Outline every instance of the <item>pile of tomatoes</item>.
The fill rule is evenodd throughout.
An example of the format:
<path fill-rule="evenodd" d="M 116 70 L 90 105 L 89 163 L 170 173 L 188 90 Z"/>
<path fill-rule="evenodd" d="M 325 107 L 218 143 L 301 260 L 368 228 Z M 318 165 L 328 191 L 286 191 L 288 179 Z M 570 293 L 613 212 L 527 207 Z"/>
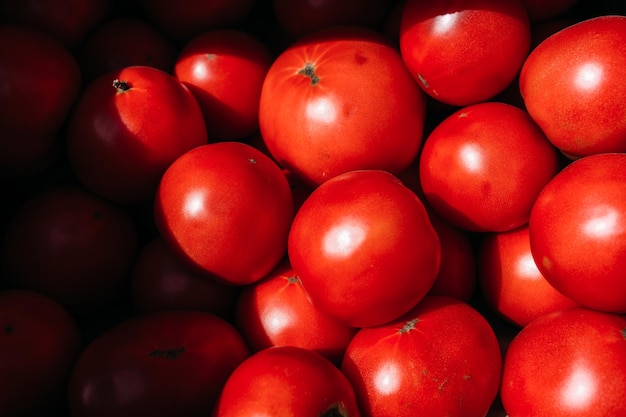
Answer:
<path fill-rule="evenodd" d="M 180 416 L 185 417 L 316 416 L 601 417 L 626 415 L 626 42 L 626 11 L 622 3 L 578 0 L 331 1 L 291 0 L 24 0 L 0 4 L 0 232 L 0 416 Z"/>

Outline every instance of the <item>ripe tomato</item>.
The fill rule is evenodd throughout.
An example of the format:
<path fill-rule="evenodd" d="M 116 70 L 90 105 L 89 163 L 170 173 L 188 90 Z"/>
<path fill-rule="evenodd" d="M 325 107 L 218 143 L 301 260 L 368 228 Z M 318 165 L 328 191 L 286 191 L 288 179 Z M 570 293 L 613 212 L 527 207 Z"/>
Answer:
<path fill-rule="evenodd" d="M 526 9 L 520 0 L 459 0 L 443 2 L 408 0 L 404 8 L 400 25 L 400 50 L 405 64 L 425 92 L 438 101 L 457 106 L 464 106 L 487 100 L 504 90 L 514 79 L 528 54 L 530 45 L 530 25 Z"/>
<path fill-rule="evenodd" d="M 422 142 L 422 132 L 425 115 L 425 101 L 422 93 L 406 69 L 398 52 L 381 34 L 359 27 L 335 27 L 310 34 L 282 52 L 270 67 L 262 88 L 259 112 L 260 131 L 270 153 L 279 164 L 290 171 L 307 185 L 315 186 L 339 174 L 356 169 L 383 169 L 395 174 L 406 168 L 415 157 Z"/>
<path fill-rule="evenodd" d="M 387 171 L 361 170 L 338 175 L 316 188 L 302 205 L 296 215 L 289 234 L 288 253 L 293 269 L 299 277 L 313 304 L 321 311 L 353 327 L 373 326 L 392 320 L 407 312 L 424 297 L 433 284 L 439 269 L 441 254 L 440 241 L 421 200 L 398 179 Z"/>
<path fill-rule="evenodd" d="M 344 375 L 329 361 L 321 355 L 311 350 L 293 346 L 270 347 L 254 354 L 241 363 L 233 372 L 226 383 L 213 413 L 213 417 L 285 416 L 320 417 L 360 417 L 353 387 Z"/>
<path fill-rule="evenodd" d="M 262 152 L 242 142 L 217 142 L 192 149 L 173 162 L 162 177 L 155 200 L 155 216 L 158 229 L 169 246 L 190 265 L 227 283 L 238 285 L 249 284 L 264 277 L 282 260 L 286 253 L 288 233 L 294 213 L 294 203 L 289 183 L 278 165 Z"/>
<path fill-rule="evenodd" d="M 626 152 L 626 119 L 622 116 L 626 111 L 626 85 L 623 81 L 626 74 L 626 16 L 602 16 L 574 24 L 548 37 L 532 51 L 523 65 L 520 75 L 520 89 L 527 110 L 556 147 L 572 158 L 604 152 Z"/>
<path fill-rule="evenodd" d="M 499 387 L 501 368 L 501 355 L 497 338 L 486 319 L 468 304 L 450 297 L 438 296 L 427 296 L 417 306 L 404 316 L 384 325 L 360 329 L 348 346 L 340 368 L 353 385 L 364 416 L 414 417 L 418 415 L 459 417 L 464 416 L 485 416 L 495 398 Z"/>
<path fill-rule="evenodd" d="M 540 317 L 523 328 L 510 344 L 504 363 L 501 390 L 501 397 L 504 407 L 510 416 L 521 417 L 547 416 L 590 417 L 620 416 L 626 413 L 626 317 L 577 307 L 556 312 Z"/>
<path fill-rule="evenodd" d="M 193 417 L 208 416 L 226 380 L 236 367 L 250 355 L 242 337 L 230 323 L 209 313 L 197 311 L 168 311 L 143 315 L 128 319 L 102 333 L 82 351 L 73 369 L 69 383 L 68 392 L 70 410 L 73 417 L 145 416 L 160 417 L 179 415 Z"/>
<path fill-rule="evenodd" d="M 560 169 L 559 154 L 526 112 L 514 106 L 496 102 L 484 102 L 460 109 L 442 121 L 427 137 L 420 157 L 419 168 L 420 183 L 426 199 L 435 212 L 450 223 L 467 230 L 482 232 L 511 230 L 527 223 L 533 203 L 542 188 Z"/>
<path fill-rule="evenodd" d="M 548 183 L 539 195 L 532 209 L 529 225 L 530 243 L 532 254 L 539 269 L 549 283 L 565 295 L 584 306 L 609 312 L 626 313 L 626 281 L 623 274 L 626 269 L 626 154 L 595 154 L 576 160 L 566 167 Z"/>
<path fill-rule="evenodd" d="M 163 172 L 175 159 L 186 151 L 207 142 L 207 134 L 201 110 L 193 95 L 172 75 L 156 68 L 145 66 L 132 66 L 105 74 L 90 83 L 83 92 L 68 121 L 67 146 L 68 157 L 74 173 L 87 188 L 101 196 L 120 203 L 132 204 L 151 200 Z"/>

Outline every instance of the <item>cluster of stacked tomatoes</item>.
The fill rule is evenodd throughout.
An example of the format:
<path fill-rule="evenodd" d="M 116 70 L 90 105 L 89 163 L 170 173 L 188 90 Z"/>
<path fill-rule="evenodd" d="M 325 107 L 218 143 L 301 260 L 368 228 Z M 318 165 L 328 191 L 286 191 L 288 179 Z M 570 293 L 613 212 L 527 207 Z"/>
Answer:
<path fill-rule="evenodd" d="M 3 1 L 0 11 L 0 189 L 4 197 L 0 239 L 0 416 L 99 416 L 326 416 L 601 417 L 626 415 L 626 21 L 623 5 L 581 0 L 327 1 L 293 0 L 73 0 Z"/>

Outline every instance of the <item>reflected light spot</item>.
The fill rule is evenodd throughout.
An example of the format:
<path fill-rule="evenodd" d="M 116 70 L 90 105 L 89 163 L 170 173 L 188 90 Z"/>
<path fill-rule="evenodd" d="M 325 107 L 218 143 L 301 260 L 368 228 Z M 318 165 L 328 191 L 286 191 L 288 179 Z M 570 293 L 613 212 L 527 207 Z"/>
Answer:
<path fill-rule="evenodd" d="M 195 79 L 205 80 L 209 75 L 209 73 L 207 70 L 207 66 L 202 63 L 198 63 L 195 65 L 193 65 L 193 69 L 192 71 L 194 80 Z"/>
<path fill-rule="evenodd" d="M 204 208 L 204 195 L 200 192 L 190 194 L 185 201 L 183 210 L 184 210 L 185 215 L 192 217 L 196 215 L 201 212 Z"/>
<path fill-rule="evenodd" d="M 358 249 L 365 239 L 366 233 L 363 225 L 354 223 L 343 223 L 332 228 L 328 231 L 324 238 L 323 244 L 325 253 L 335 256 L 342 257 L 346 257 L 352 254 L 357 249 Z"/>
<path fill-rule="evenodd" d="M 528 253 L 518 259 L 516 263 L 516 269 L 519 276 L 529 280 L 536 280 L 542 276 L 537 266 L 531 253 Z"/>
<path fill-rule="evenodd" d="M 306 109 L 306 113 L 308 117 L 317 121 L 327 123 L 332 123 L 336 118 L 337 113 L 336 109 L 331 100 L 322 97 L 315 100 L 313 100 L 307 105 Z"/>
<path fill-rule="evenodd" d="M 602 79 L 603 72 L 602 67 L 595 63 L 587 63 L 579 68 L 576 74 L 575 84 L 582 90 L 592 90 L 596 88 L 600 83 Z"/>
<path fill-rule="evenodd" d="M 479 147 L 471 144 L 467 144 L 462 147 L 460 151 L 460 158 L 467 170 L 474 172 L 481 170 L 483 163 L 482 158 Z"/>
<path fill-rule="evenodd" d="M 433 23 L 433 31 L 437 34 L 443 34 L 449 31 L 454 25 L 459 16 L 459 12 L 455 12 L 449 13 L 443 15 L 435 16 Z"/>
<path fill-rule="evenodd" d="M 592 373 L 587 370 L 586 367 L 579 365 L 573 371 L 567 380 L 561 392 L 563 404 L 564 404 L 569 408 L 584 408 L 588 407 L 594 396 L 597 389 L 597 384 Z"/>
<path fill-rule="evenodd" d="M 266 333 L 270 336 L 279 334 L 286 328 L 291 326 L 293 321 L 292 316 L 288 310 L 277 308 L 272 308 L 270 311 L 263 315 L 262 319 L 264 328 Z"/>
<path fill-rule="evenodd" d="M 377 392 L 388 395 L 393 393 L 397 391 L 400 386 L 400 377 L 401 373 L 396 364 L 392 363 L 385 363 L 382 367 L 378 369 L 374 378 L 374 384 L 376 388 Z"/>
<path fill-rule="evenodd" d="M 619 218 L 619 214 L 613 208 L 599 208 L 600 213 L 596 216 L 584 223 L 583 227 L 586 234 L 593 237 L 599 238 L 611 236 L 615 233 Z"/>

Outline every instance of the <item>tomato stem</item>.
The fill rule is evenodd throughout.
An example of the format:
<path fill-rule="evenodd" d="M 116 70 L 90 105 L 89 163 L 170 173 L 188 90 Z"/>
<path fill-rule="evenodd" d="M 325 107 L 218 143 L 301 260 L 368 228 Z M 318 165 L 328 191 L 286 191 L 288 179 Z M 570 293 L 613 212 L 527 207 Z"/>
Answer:
<path fill-rule="evenodd" d="M 130 84 L 128 82 L 124 80 L 114 79 L 112 86 L 118 90 L 118 93 L 121 93 L 127 91 L 131 88 Z"/>
<path fill-rule="evenodd" d="M 298 73 L 308 77 L 311 79 L 311 85 L 315 85 L 319 83 L 320 79 L 315 73 L 315 68 L 313 64 L 308 62 L 305 65 Z"/>
<path fill-rule="evenodd" d="M 338 403 L 337 403 L 335 404 L 334 404 L 325 411 L 319 414 L 319 417 L 350 417 L 345 409 L 345 407 Z"/>

